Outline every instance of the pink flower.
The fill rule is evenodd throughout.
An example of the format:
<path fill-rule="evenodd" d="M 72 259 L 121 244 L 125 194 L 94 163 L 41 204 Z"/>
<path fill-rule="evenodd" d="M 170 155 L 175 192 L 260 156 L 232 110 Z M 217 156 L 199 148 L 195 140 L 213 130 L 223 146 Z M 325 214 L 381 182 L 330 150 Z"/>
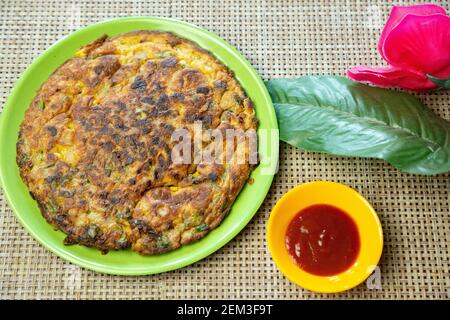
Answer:
<path fill-rule="evenodd" d="M 389 87 L 397 87 L 417 91 L 421 91 L 436 88 L 440 86 L 447 87 L 449 83 L 450 69 L 450 18 L 441 6 L 430 4 L 410 6 L 394 6 L 379 40 L 378 50 L 384 60 L 390 64 L 386 67 L 376 67 L 360 66 L 349 69 L 346 74 L 353 80 L 371 83 L 378 86 Z"/>

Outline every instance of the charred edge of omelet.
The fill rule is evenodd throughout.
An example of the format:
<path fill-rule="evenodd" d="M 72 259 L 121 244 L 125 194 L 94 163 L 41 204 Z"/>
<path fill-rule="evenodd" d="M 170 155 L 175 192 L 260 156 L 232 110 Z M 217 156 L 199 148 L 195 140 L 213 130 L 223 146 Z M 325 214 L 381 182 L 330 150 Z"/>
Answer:
<path fill-rule="evenodd" d="M 110 249 L 121 249 L 129 246 L 131 242 L 127 241 L 125 245 L 117 246 L 109 241 L 108 235 L 97 237 L 93 237 L 89 235 L 91 230 L 80 231 L 73 228 L 65 222 L 64 215 L 55 215 L 49 213 L 45 204 L 45 199 L 37 199 L 37 200 L 45 218 L 51 224 L 65 232 L 68 236 L 65 244 L 78 243 L 88 246 L 96 247 L 103 251 Z M 183 42 L 188 43 L 196 50 L 200 52 L 205 53 L 216 60 L 236 83 L 240 87 L 239 83 L 234 76 L 233 72 L 229 69 L 213 55 L 209 52 L 190 41 L 179 37 L 167 32 L 157 31 L 136 31 L 116 36 L 108 39 L 105 35 L 79 50 L 88 56 L 91 52 L 102 45 L 107 41 L 111 41 L 116 38 L 131 34 L 147 33 L 152 33 L 165 34 L 173 38 L 174 43 L 179 43 Z M 240 176 L 239 178 L 243 178 L 244 182 L 239 184 L 238 190 L 234 193 L 234 197 L 230 198 L 224 205 L 223 209 L 214 221 L 202 229 L 193 234 L 191 238 L 183 244 L 195 241 L 201 238 L 218 225 L 229 211 L 235 199 L 244 185 L 255 165 L 250 165 L 250 169 L 246 173 L 245 177 Z M 22 178 L 26 181 L 27 162 L 24 158 L 25 153 L 19 142 L 17 145 L 17 160 Z M 148 252 L 144 252 L 144 254 L 154 254 L 166 252 L 174 249 L 182 245 L 179 243 L 162 248 L 157 246 Z M 255 117 L 255 130 L 258 125 Z"/>

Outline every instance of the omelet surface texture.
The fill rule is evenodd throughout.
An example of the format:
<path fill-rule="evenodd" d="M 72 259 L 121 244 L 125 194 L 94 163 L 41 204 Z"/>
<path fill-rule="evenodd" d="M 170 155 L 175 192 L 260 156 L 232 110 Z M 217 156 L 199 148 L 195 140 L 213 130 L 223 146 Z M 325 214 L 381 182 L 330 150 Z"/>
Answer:
<path fill-rule="evenodd" d="M 199 142 L 203 150 L 213 150 L 216 157 L 225 161 L 193 161 L 182 163 L 173 160 L 172 151 L 180 141 L 173 138 L 175 130 L 184 129 L 193 145 L 189 150 L 193 159 L 196 154 L 195 131 L 199 124 L 204 132 L 211 130 L 224 133 L 229 129 L 246 131 L 257 130 L 257 121 L 252 103 L 230 71 L 212 55 L 191 42 L 170 33 L 154 31 L 138 31 L 109 38 L 105 36 L 83 47 L 70 59 L 57 69 L 41 87 L 28 109 L 21 125 L 17 148 L 17 161 L 22 178 L 37 202 L 45 219 L 67 235 L 65 243 L 95 247 L 104 252 L 129 248 L 143 255 L 157 254 L 173 250 L 185 244 L 198 240 L 220 224 L 247 180 L 254 166 L 249 160 L 224 159 L 228 140 L 218 147 L 218 140 L 204 133 Z M 252 151 L 246 143 L 242 151 L 247 155 Z"/>

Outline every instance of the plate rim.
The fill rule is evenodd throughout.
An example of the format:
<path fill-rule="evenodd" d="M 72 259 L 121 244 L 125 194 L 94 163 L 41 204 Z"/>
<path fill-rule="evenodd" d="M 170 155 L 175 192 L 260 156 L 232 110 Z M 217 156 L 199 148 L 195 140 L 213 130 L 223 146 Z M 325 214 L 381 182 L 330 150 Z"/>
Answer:
<path fill-rule="evenodd" d="M 66 250 L 62 250 L 43 239 L 41 235 L 26 221 L 26 215 L 22 215 L 16 207 L 14 197 L 10 191 L 4 173 L 7 162 L 4 156 L 0 156 L 0 186 L 10 207 L 19 221 L 29 234 L 45 248 L 65 260 L 87 269 L 107 274 L 118 275 L 148 275 L 171 271 L 185 267 L 201 260 L 216 252 L 240 233 L 256 214 L 267 195 L 272 184 L 275 173 L 271 174 L 265 185 L 261 186 L 260 191 L 264 196 L 259 197 L 252 207 L 253 212 L 249 213 L 220 239 L 221 240 L 207 250 L 202 250 L 192 257 L 163 266 L 158 269 L 149 270 L 145 268 L 128 270 L 114 266 L 96 264 Z M 253 85 L 257 85 L 266 105 L 270 106 L 270 112 L 266 114 L 273 129 L 278 129 L 276 116 L 271 99 L 262 79 L 246 58 L 232 45 L 212 32 L 190 23 L 171 18 L 152 16 L 129 16 L 103 20 L 80 28 L 70 33 L 57 41 L 40 53 L 22 73 L 11 90 L 0 114 L 0 143 L 5 139 L 7 128 L 5 124 L 7 120 L 15 110 L 11 107 L 12 102 L 20 92 L 24 83 L 31 73 L 55 50 L 65 42 L 69 42 L 74 35 L 109 24 L 119 22 L 137 22 L 141 20 L 176 24 L 190 28 L 227 49 L 251 75 L 254 81 Z M 271 156 L 277 158 L 270 161 L 279 162 L 279 145 L 277 141 L 275 150 L 271 150 Z M 0 144 L 0 155 L 4 154 L 6 148 Z M 214 51 L 209 51 L 220 61 L 226 65 L 223 61 L 216 56 Z"/>

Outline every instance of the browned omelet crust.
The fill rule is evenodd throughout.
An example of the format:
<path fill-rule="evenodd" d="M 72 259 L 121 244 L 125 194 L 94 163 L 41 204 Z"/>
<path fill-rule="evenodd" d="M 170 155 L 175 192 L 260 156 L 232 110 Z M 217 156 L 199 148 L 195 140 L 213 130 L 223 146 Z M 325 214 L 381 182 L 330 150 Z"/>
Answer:
<path fill-rule="evenodd" d="M 224 130 L 231 129 L 257 129 L 257 122 L 252 103 L 228 69 L 211 55 L 191 42 L 166 32 L 138 31 L 109 38 L 105 36 L 82 48 L 69 60 L 57 69 L 41 87 L 26 113 L 20 131 L 17 147 L 17 161 L 22 178 L 37 201 L 46 220 L 67 234 L 66 244 L 78 243 L 104 250 L 131 248 L 141 254 L 157 254 L 175 249 L 182 245 L 199 239 L 221 223 L 254 167 L 248 161 L 242 164 L 232 160 L 224 164 L 175 164 L 169 155 L 175 143 L 170 137 L 176 128 L 184 128 L 193 133 L 194 122 L 201 121 L 203 128 Z M 203 141 L 206 147 L 214 141 Z"/>

